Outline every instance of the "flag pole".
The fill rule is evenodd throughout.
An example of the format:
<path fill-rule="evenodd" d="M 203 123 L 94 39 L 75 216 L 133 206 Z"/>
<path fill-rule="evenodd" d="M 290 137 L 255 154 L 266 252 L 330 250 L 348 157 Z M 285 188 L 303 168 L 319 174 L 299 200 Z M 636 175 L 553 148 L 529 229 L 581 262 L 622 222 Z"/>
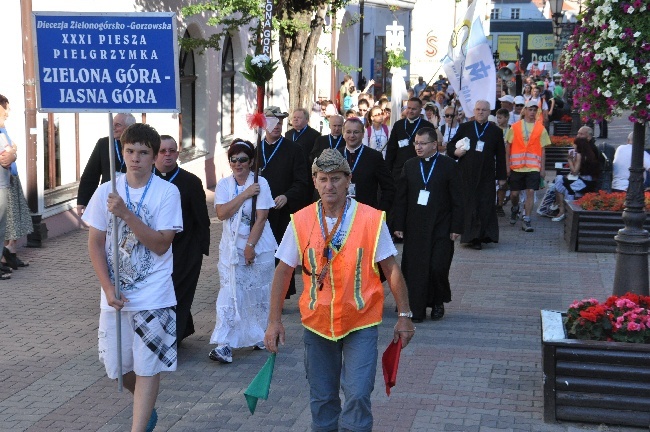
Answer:
<path fill-rule="evenodd" d="M 261 53 L 266 55 L 271 59 L 271 34 L 272 30 L 273 4 L 273 0 L 265 0 L 264 11 L 264 17 L 262 23 L 261 43 L 262 47 Z M 258 126 L 257 133 L 257 139 L 254 176 L 254 183 L 258 183 L 261 160 L 262 130 L 262 127 Z M 257 113 L 262 114 L 264 110 L 265 82 L 261 84 L 257 83 Z M 256 211 L 257 195 L 252 197 L 252 208 L 250 220 L 250 228 L 253 228 L 256 218 Z"/>
<path fill-rule="evenodd" d="M 116 214 L 111 214 L 112 222 L 112 242 L 113 258 L 112 262 L 114 278 L 115 297 L 119 300 L 121 296 L 119 269 L 118 227 Z M 118 392 L 123 392 L 122 357 L 121 324 L 121 311 L 116 309 L 116 338 L 118 377 Z M 115 152 L 110 144 L 115 143 L 115 138 L 113 132 L 113 115 L 109 111 L 108 115 L 109 125 L 109 162 L 111 178 L 111 189 L 112 193 L 117 193 L 116 188 L 116 175 Z"/>

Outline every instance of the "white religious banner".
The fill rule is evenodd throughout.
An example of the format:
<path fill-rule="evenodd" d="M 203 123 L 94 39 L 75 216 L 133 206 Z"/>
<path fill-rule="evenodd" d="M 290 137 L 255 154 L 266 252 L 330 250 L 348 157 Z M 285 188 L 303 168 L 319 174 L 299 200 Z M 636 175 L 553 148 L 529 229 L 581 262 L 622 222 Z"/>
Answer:
<path fill-rule="evenodd" d="M 484 33 L 480 17 L 480 12 L 475 10 L 477 1 L 474 1 L 468 9 L 463 19 L 458 22 L 450 40 L 448 54 L 442 61 L 443 67 L 452 87 L 456 90 L 461 105 L 466 113 L 472 113 L 476 102 L 480 100 L 488 100 L 491 108 L 495 108 L 496 90 L 496 72 L 490 47 Z"/>

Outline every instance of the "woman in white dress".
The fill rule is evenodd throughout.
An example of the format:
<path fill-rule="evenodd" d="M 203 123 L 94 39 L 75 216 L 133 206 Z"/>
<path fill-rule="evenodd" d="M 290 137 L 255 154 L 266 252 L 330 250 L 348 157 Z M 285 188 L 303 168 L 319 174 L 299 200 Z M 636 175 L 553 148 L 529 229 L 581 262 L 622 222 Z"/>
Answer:
<path fill-rule="evenodd" d="M 219 258 L 218 267 L 220 279 L 220 288 L 216 304 L 216 324 L 209 343 L 218 344 L 209 354 L 210 359 L 223 363 L 232 363 L 232 349 L 253 346 L 257 349 L 264 349 L 263 340 L 268 318 L 270 289 L 275 266 L 274 255 L 277 245 L 267 220 L 269 209 L 275 206 L 268 183 L 263 177 L 258 177 L 258 183 L 253 182 L 254 175 L 251 171 L 254 161 L 255 149 L 250 142 L 236 139 L 231 145 L 227 153 L 233 174 L 219 181 L 215 191 L 215 206 L 217 215 L 223 222 L 223 231 L 219 249 Z M 255 222 L 251 228 L 252 197 L 257 195 Z"/>
<path fill-rule="evenodd" d="M 389 136 L 390 136 L 390 128 L 384 124 L 384 114 L 382 109 L 378 106 L 373 106 L 368 115 L 370 120 L 369 126 L 365 128 L 364 135 L 362 143 L 382 153 L 384 159 L 386 155 L 386 148 Z"/>

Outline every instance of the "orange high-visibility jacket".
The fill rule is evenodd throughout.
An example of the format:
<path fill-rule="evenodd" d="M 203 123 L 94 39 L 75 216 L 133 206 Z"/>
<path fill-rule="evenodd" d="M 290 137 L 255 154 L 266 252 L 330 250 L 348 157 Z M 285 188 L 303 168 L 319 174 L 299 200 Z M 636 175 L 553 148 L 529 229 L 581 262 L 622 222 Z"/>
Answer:
<path fill-rule="evenodd" d="M 351 222 L 339 252 L 334 249 L 328 272 L 321 290 L 319 288 L 318 277 L 326 261 L 323 255 L 325 244 L 321 229 L 321 218 L 317 202 L 292 215 L 295 236 L 302 262 L 311 275 L 303 274 L 304 289 L 299 301 L 302 323 L 309 330 L 327 339 L 335 341 L 344 337 L 353 331 L 377 325 L 382 321 L 384 295 L 378 267 L 374 261 L 379 236 L 385 216 L 384 213 L 366 205 L 353 201 L 346 216 Z"/>
<path fill-rule="evenodd" d="M 510 169 L 516 171 L 525 168 L 541 171 L 542 153 L 541 138 L 544 127 L 543 123 L 539 122 L 534 122 L 527 144 L 524 140 L 524 136 L 523 125 L 524 119 L 521 120 L 512 125 L 513 133 L 513 140 L 511 144 L 510 157 Z"/>

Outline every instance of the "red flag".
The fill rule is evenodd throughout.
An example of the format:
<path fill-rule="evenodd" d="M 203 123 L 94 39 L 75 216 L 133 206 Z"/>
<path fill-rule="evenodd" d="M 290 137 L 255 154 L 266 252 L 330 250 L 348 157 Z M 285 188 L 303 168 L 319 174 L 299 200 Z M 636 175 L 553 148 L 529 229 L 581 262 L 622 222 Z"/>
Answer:
<path fill-rule="evenodd" d="M 401 338 L 396 343 L 392 341 L 391 342 L 383 354 L 382 359 L 382 364 L 384 379 L 386 386 L 386 392 L 389 397 L 391 387 L 395 386 L 401 350 L 402 350 Z"/>

